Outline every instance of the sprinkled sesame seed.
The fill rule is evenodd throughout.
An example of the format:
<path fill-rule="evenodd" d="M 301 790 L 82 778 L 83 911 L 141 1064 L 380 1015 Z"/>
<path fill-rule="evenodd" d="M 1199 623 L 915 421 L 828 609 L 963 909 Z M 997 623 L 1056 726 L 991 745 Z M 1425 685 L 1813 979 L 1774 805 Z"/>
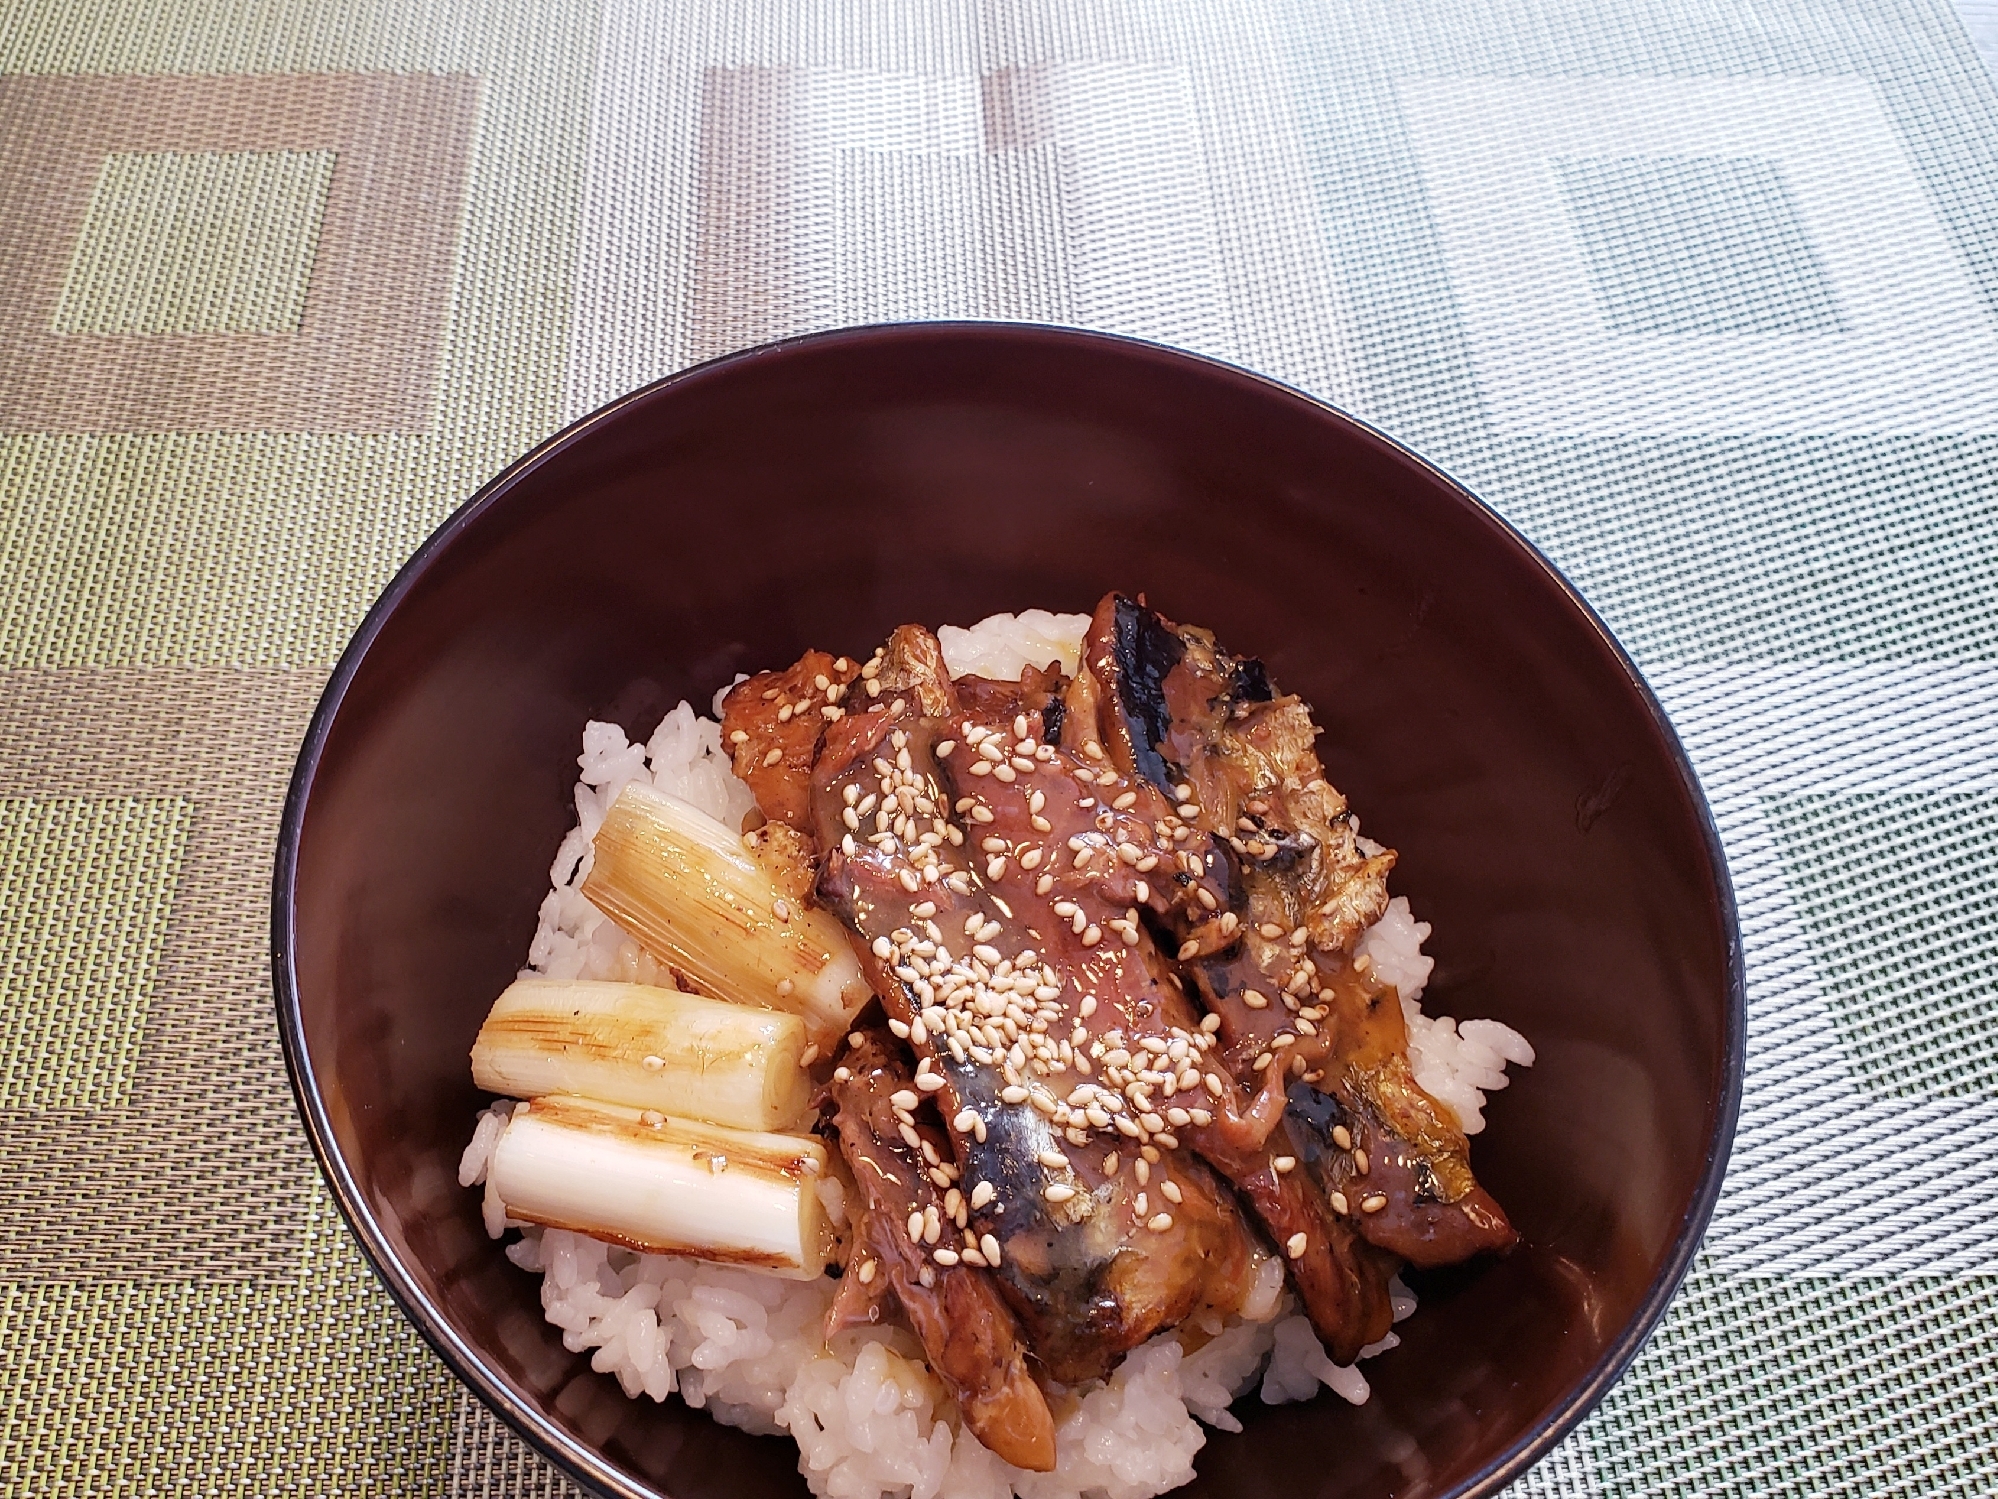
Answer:
<path fill-rule="evenodd" d="M 995 1267 L 1001 1263 L 1001 1247 L 995 1236 L 988 1232 L 980 1237 L 979 1244 L 980 1250 L 988 1265 Z"/>
<path fill-rule="evenodd" d="M 959 1253 L 948 1248 L 937 1248 L 931 1254 L 936 1263 L 947 1268 L 956 1266 L 959 1262 Z"/>
<path fill-rule="evenodd" d="M 1050 1183 L 1043 1191 L 1043 1197 L 1049 1202 L 1057 1205 L 1066 1202 L 1076 1195 L 1074 1188 L 1062 1183 Z"/>
<path fill-rule="evenodd" d="M 1374 1194 L 1364 1199 L 1360 1205 L 1362 1213 L 1371 1214 L 1381 1211 L 1387 1204 L 1387 1199 L 1384 1195 Z"/>
<path fill-rule="evenodd" d="M 938 759 L 948 759 L 956 748 L 956 741 L 946 739 L 937 743 L 935 747 L 935 753 Z"/>
<path fill-rule="evenodd" d="M 666 1066 L 665 1059 L 657 1055 L 648 1055 L 643 1058 L 642 1064 L 645 1068 L 652 1071 L 662 1070 Z"/>
<path fill-rule="evenodd" d="M 1181 945 L 1177 955 L 1179 961 L 1189 960 L 1198 954 L 1200 945 L 1197 939 L 1190 939 Z"/>
<path fill-rule="evenodd" d="M 862 1263 L 857 1272 L 858 1281 L 863 1285 L 870 1284 L 875 1278 L 879 1263 L 871 1258 Z"/>
<path fill-rule="evenodd" d="M 974 1185 L 968 1200 L 971 1208 L 975 1210 L 980 1209 L 993 1200 L 996 1190 L 990 1181 L 982 1181 Z"/>
<path fill-rule="evenodd" d="M 1128 809 L 1136 803 L 1138 794 L 1134 791 L 1126 791 L 1112 801 L 1113 808 L 1120 810 Z"/>
<path fill-rule="evenodd" d="M 1183 1194 L 1181 1189 L 1175 1181 L 1167 1179 L 1160 1186 L 1161 1194 L 1169 1201 L 1176 1205 L 1183 1203 Z"/>
<path fill-rule="evenodd" d="M 1295 1157 L 1287 1155 L 1274 1157 L 1271 1164 L 1275 1172 L 1279 1174 L 1285 1174 L 1293 1170 L 1297 1163 Z"/>
<path fill-rule="evenodd" d="M 1170 1213 L 1160 1212 L 1149 1219 L 1146 1225 L 1151 1231 L 1163 1233 L 1172 1229 L 1174 1219 Z"/>
<path fill-rule="evenodd" d="M 1348 1202 L 1343 1193 L 1338 1191 L 1332 1191 L 1328 1197 L 1328 1202 L 1335 1212 L 1341 1215 L 1349 1214 L 1350 1210 Z"/>
<path fill-rule="evenodd" d="M 1081 935 L 1081 942 L 1084 947 L 1093 947 L 1099 943 L 1102 935 L 1101 930 L 1097 925 L 1091 924 L 1086 926 Z"/>
<path fill-rule="evenodd" d="M 773 747 L 765 756 L 762 763 L 765 768 L 774 766 L 782 760 L 784 751 L 779 747 Z"/>
<path fill-rule="evenodd" d="M 1247 1007 L 1254 1010 L 1261 1010 L 1267 1008 L 1269 1001 L 1266 995 L 1257 990 L 1247 989 L 1242 992 L 1242 1000 Z"/>
<path fill-rule="evenodd" d="M 1352 1151 L 1352 1158 L 1359 1174 L 1363 1176 L 1369 1174 L 1369 1160 L 1365 1150 L 1357 1148 Z"/>
<path fill-rule="evenodd" d="M 1301 1258 L 1308 1246 L 1308 1236 L 1303 1232 L 1299 1232 L 1292 1235 L 1286 1242 L 1286 1250 L 1289 1258 L 1293 1260 Z"/>
<path fill-rule="evenodd" d="M 1330 1132 L 1335 1145 L 1342 1150 L 1351 1150 L 1353 1143 L 1352 1137 L 1345 1125 L 1335 1124 Z"/>
<path fill-rule="evenodd" d="M 808 1067 L 819 1059 L 820 1049 L 817 1044 L 810 1044 L 799 1057 L 799 1066 Z"/>

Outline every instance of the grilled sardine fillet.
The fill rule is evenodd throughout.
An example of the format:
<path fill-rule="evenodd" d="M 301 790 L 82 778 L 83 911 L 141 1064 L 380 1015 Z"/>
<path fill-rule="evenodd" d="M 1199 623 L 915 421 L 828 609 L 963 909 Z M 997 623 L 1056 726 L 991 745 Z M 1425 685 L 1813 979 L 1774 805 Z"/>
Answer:
<path fill-rule="evenodd" d="M 1230 1194 L 1174 1137 L 1194 1116 L 1168 1097 L 1123 1086 L 1173 1060 L 1174 1086 L 1210 1123 L 1223 1106 L 1203 1091 L 1194 1059 L 1215 1044 L 1182 994 L 1160 971 L 1135 912 L 1139 867 L 1114 850 L 1142 833 L 1155 869 L 1150 833 L 1122 810 L 1099 806 L 1091 764 L 1046 738 L 1044 717 L 1025 703 L 1041 684 L 951 684 L 929 633 L 905 626 L 869 667 L 882 690 L 828 729 L 813 776 L 822 904 L 847 920 L 894 1033 L 916 1056 L 906 1124 L 914 1130 L 933 1113 L 950 1134 L 950 1159 L 938 1164 L 959 1192 L 940 1248 L 958 1263 L 985 1267 L 1021 1319 L 1034 1353 L 1054 1378 L 1069 1383 L 1103 1374 L 1130 1348 L 1202 1309 L 1237 1307 L 1252 1283 L 1254 1247 Z M 1109 853 L 1077 869 L 1077 844 Z"/>
<path fill-rule="evenodd" d="M 1054 1425 L 1045 1398 L 1028 1369 L 1018 1322 L 988 1275 L 947 1247 L 958 1243 L 952 1213 L 961 1193 L 946 1168 L 948 1144 L 932 1123 L 912 1121 L 902 1101 L 914 1096 L 911 1076 L 898 1048 L 880 1033 L 857 1033 L 830 1088 L 841 1149 L 854 1179 L 859 1201 L 852 1247 L 842 1284 L 829 1317 L 829 1331 L 872 1320 L 880 1298 L 893 1295 L 923 1347 L 928 1365 L 956 1397 L 968 1426 L 984 1445 L 1007 1462 L 1032 1471 L 1051 1471 L 1055 1463 Z"/>
<path fill-rule="evenodd" d="M 1224 1056 L 1244 1081 L 1279 1072 L 1293 1083 L 1287 1126 L 1333 1214 L 1379 1250 L 1423 1266 L 1453 1263 L 1483 1250 L 1507 1250 L 1517 1238 L 1502 1210 L 1470 1173 L 1467 1141 L 1451 1115 L 1417 1086 L 1408 1060 L 1406 1027 L 1397 995 L 1352 954 L 1357 937 L 1384 912 L 1393 853 L 1361 839 L 1342 795 L 1326 780 L 1313 746 L 1318 731 L 1300 700 L 1278 694 L 1259 662 L 1229 655 L 1203 630 L 1177 625 L 1137 602 L 1113 593 L 1096 610 L 1068 710 L 1094 709 L 1112 760 L 1175 796 L 1177 814 L 1207 838 L 1210 857 L 1224 865 L 1228 904 L 1184 931 L 1179 955 L 1207 1011 L 1219 1019 Z"/>

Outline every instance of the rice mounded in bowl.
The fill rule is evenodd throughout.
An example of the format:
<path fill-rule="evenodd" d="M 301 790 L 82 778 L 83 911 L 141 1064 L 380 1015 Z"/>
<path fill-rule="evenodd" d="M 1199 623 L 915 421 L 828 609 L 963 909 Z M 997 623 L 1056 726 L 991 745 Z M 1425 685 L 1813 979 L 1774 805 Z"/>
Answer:
<path fill-rule="evenodd" d="M 1057 1434 L 1054 1471 L 1034 1473 L 1007 1463 L 977 1440 L 910 1331 L 892 1322 L 825 1335 L 837 1279 L 807 1280 L 606 1244 L 581 1233 L 511 1220 L 486 1175 L 493 1147 L 517 1103 L 501 1099 L 480 1114 L 459 1168 L 463 1187 L 485 1186 L 484 1223 L 494 1239 L 520 1230 L 504 1252 L 521 1270 L 540 1276 L 543 1311 L 573 1353 L 590 1351 L 593 1369 L 616 1377 L 627 1395 L 662 1401 L 673 1394 L 729 1425 L 795 1440 L 805 1481 L 825 1499 L 1005 1499 L 1014 1492 L 1026 1499 L 1149 1499 L 1190 1481 L 1207 1426 L 1239 1432 L 1230 1404 L 1253 1391 L 1270 1404 L 1310 1399 L 1323 1387 L 1358 1405 L 1370 1386 L 1357 1367 L 1334 1365 L 1288 1286 L 1279 1254 L 1260 1260 L 1252 1291 L 1234 1315 L 1206 1311 L 1132 1349 L 1105 1379 L 1048 1391 Z M 521 977 L 675 986 L 675 975 L 583 894 L 597 832 L 618 795 L 635 783 L 663 792 L 737 832 L 758 803 L 733 770 L 718 721 L 681 702 L 639 743 L 613 723 L 586 724 L 574 797 L 578 822 L 559 847 Z M 1531 1065 L 1534 1050 L 1519 1033 L 1497 1021 L 1427 1016 L 1420 1001 L 1434 963 L 1421 950 L 1430 930 L 1397 895 L 1355 946 L 1401 997 L 1414 1080 L 1471 1135 L 1483 1130 L 1486 1093 L 1507 1085 L 1506 1064 Z M 1016 681 L 1029 666 L 1074 672 L 1090 617 L 1033 610 L 937 631 L 950 676 Z M 831 1224 L 847 1226 L 846 1187 L 832 1174 L 814 1183 Z M 1415 1298 L 1397 1277 L 1390 1285 L 1395 1323 L 1414 1312 Z M 1360 1351 L 1361 1359 L 1389 1351 L 1399 1340 L 1393 1332 Z"/>

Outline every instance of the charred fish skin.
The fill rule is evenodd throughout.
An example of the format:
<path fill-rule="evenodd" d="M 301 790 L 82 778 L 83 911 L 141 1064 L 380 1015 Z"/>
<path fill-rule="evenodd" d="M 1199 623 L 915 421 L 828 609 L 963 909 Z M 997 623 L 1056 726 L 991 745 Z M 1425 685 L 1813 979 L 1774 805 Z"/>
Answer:
<path fill-rule="evenodd" d="M 1125 1137 L 1091 1140 L 1080 1095 L 1089 1074 L 1076 1066 L 1075 1045 L 1122 1013 L 1162 1015 L 1166 1003 L 1140 968 L 1112 973 L 1111 955 L 1053 912 L 1053 875 L 1035 875 L 1034 823 L 1062 791 L 1061 759 L 1024 710 L 1001 724 L 984 723 L 943 683 L 900 672 L 882 707 L 831 729 L 815 775 L 814 797 L 825 860 L 819 895 L 856 933 L 893 1028 L 917 1053 L 916 1089 L 949 1125 L 953 1168 L 961 1178 L 958 1256 L 986 1265 L 1025 1324 L 1035 1353 L 1054 1377 L 1069 1382 L 1104 1374 L 1127 1349 L 1206 1304 L 1238 1305 L 1251 1277 L 1251 1247 L 1228 1195 L 1194 1162 L 1163 1170 L 1151 1194 L 1138 1168 L 1122 1173 L 1108 1160 Z M 914 641 L 893 655 L 920 663 L 930 654 Z M 959 709 L 939 717 L 916 712 L 926 696 L 930 706 Z M 1016 857 L 989 852 L 1004 832 Z"/>
<path fill-rule="evenodd" d="M 957 1398 L 968 1426 L 986 1447 L 1013 1465 L 1043 1473 L 1054 1468 L 1054 1426 L 1046 1401 L 1028 1367 L 1016 1320 L 983 1271 L 923 1250 L 948 1218 L 948 1200 L 928 1174 L 927 1158 L 939 1154 L 940 1136 L 894 1103 L 910 1089 L 911 1077 L 885 1036 L 860 1032 L 848 1044 L 829 1090 L 836 1129 L 860 1199 L 853 1249 L 829 1321 L 831 1328 L 874 1320 L 878 1295 L 893 1293 L 924 1349 L 927 1363 Z"/>
<path fill-rule="evenodd" d="M 1415 1084 L 1406 1059 L 1406 1029 L 1393 991 L 1367 977 L 1349 951 L 1358 934 L 1384 911 L 1393 853 L 1362 844 L 1342 798 L 1324 779 L 1311 743 L 1317 732 L 1301 702 L 1278 695 L 1261 665 L 1225 653 L 1207 632 L 1173 624 L 1137 601 L 1113 594 L 1099 605 L 1083 656 L 1122 714 L 1113 730 L 1133 771 L 1189 794 L 1191 813 L 1235 872 L 1230 887 L 1239 928 L 1225 945 L 1207 937 L 1188 944 L 1197 983 L 1239 1069 L 1281 1069 L 1337 1098 L 1351 1120 L 1340 1127 L 1351 1143 L 1340 1148 L 1309 1111 L 1288 1110 L 1293 1134 L 1316 1142 L 1325 1170 L 1313 1170 L 1329 1205 L 1346 1202 L 1356 1232 L 1371 1243 L 1419 1264 L 1452 1263 L 1482 1250 L 1507 1250 L 1517 1238 L 1499 1206 L 1471 1177 L 1465 1137 Z"/>

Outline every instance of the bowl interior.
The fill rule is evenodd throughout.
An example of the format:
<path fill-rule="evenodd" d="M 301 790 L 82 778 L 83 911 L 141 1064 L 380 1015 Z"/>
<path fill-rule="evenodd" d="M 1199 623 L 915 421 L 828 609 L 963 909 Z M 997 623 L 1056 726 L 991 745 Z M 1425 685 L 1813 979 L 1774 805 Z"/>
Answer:
<path fill-rule="evenodd" d="M 1411 1278 L 1424 1303 L 1393 1353 L 1368 1365 L 1369 1405 L 1243 1406 L 1244 1435 L 1213 1434 L 1198 1463 L 1205 1493 L 1428 1496 L 1506 1479 L 1524 1443 L 1580 1414 L 1663 1303 L 1709 1210 L 1738 1087 L 1741 1004 L 1732 910 L 1702 803 L 1647 693 L 1591 616 L 1532 551 L 1453 486 L 1382 438 L 1254 377 L 1143 345 L 1052 330 L 929 326 L 836 334 L 712 365 L 628 399 L 510 471 L 446 528 L 378 607 L 322 705 L 288 810 L 277 892 L 279 1004 L 310 1126 L 360 1236 L 417 1322 L 475 1387 L 582 1477 L 613 1492 L 741 1499 L 804 1493 L 789 1443 L 741 1435 L 681 1406 L 627 1401 L 541 1319 L 534 1281 L 489 1243 L 454 1168 L 478 1106 L 466 1053 L 488 1005 L 521 964 L 554 849 L 567 828 L 581 724 L 609 717 L 641 737 L 681 697 L 702 706 L 735 672 L 788 663 L 808 644 L 862 655 L 901 621 L 967 622 L 1001 608 L 1083 609 L 1121 587 L 1267 661 L 1275 682 L 1315 706 L 1324 762 L 1374 835 L 1401 850 L 1394 885 L 1434 927 L 1431 1012 L 1497 1016 L 1529 1035 L 1540 1061 L 1493 1101 L 1473 1161 L 1526 1237 L 1511 1258 Z"/>

